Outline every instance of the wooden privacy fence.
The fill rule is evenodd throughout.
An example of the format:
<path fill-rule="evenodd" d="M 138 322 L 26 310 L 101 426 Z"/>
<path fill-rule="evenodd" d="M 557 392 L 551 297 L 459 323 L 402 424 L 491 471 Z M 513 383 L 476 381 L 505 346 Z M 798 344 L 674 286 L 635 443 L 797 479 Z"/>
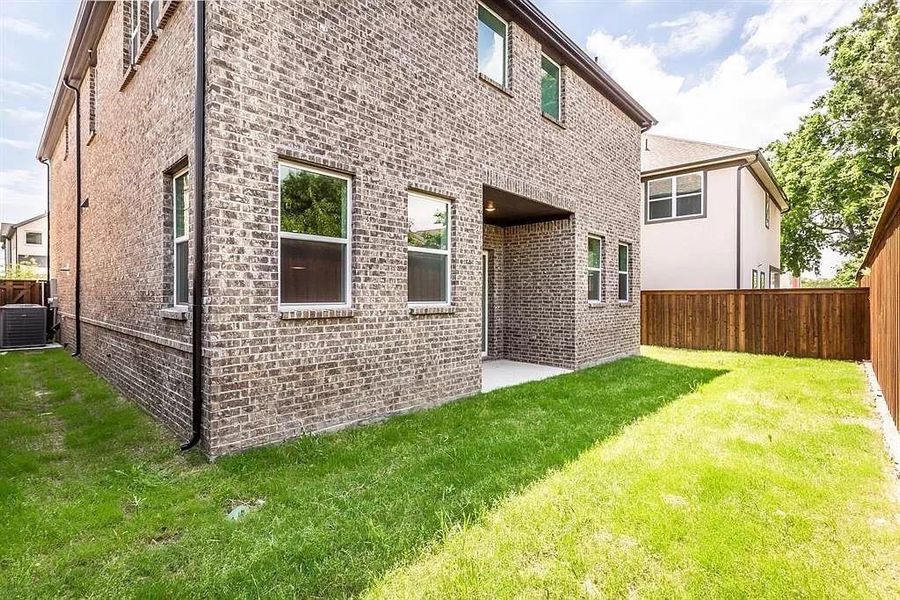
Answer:
<path fill-rule="evenodd" d="M 867 290 L 856 288 L 830 289 L 644 291 L 641 295 L 641 344 L 694 349 L 719 350 L 819 358 L 860 360 L 869 358 L 869 302 Z"/>
<path fill-rule="evenodd" d="M 0 279 L 0 306 L 8 304 L 44 304 L 43 297 L 44 281 L 36 280 L 18 280 Z"/>
<path fill-rule="evenodd" d="M 870 288 L 871 322 L 872 367 L 875 372 L 896 427 L 900 430 L 900 174 L 895 179 L 881 216 L 876 226 L 871 244 L 859 272 L 860 285 Z"/>

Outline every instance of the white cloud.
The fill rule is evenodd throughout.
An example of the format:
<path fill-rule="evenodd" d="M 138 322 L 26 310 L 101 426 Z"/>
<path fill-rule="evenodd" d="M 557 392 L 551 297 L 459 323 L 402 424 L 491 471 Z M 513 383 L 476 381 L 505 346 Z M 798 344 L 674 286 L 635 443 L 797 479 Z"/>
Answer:
<path fill-rule="evenodd" d="M 15 108 L 0 108 L 0 114 L 14 121 L 31 123 L 34 122 L 40 122 L 44 116 L 42 112 L 27 109 Z"/>
<path fill-rule="evenodd" d="M 763 51 L 769 58 L 782 59 L 799 47 L 803 57 L 814 56 L 819 50 L 828 34 L 836 28 L 850 23 L 858 14 L 862 0 L 820 0 L 813 2 L 805 2 L 794 0 L 772 0 L 766 11 L 747 20 L 743 29 L 744 49 L 748 51 Z"/>
<path fill-rule="evenodd" d="M 26 218 L 43 210 L 46 202 L 45 189 L 45 175 L 40 164 L 32 169 L 17 169 L 0 171 L 0 220 L 14 222 Z"/>
<path fill-rule="evenodd" d="M 34 146 L 34 142 L 27 140 L 22 140 L 6 138 L 0 138 L 0 145 L 8 146 L 15 149 L 19 149 L 23 150 L 35 147 Z"/>
<path fill-rule="evenodd" d="M 700 140 L 752 148 L 763 146 L 794 127 L 820 90 L 808 85 L 791 85 L 775 61 L 765 61 L 754 67 L 743 53 L 736 53 L 723 60 L 707 75 L 698 77 L 696 83 L 688 87 L 685 78 L 666 71 L 657 50 L 624 37 L 614 38 L 599 30 L 588 37 L 587 48 L 613 77 L 660 121 L 653 132 Z"/>
<path fill-rule="evenodd" d="M 7 93 L 18 96 L 34 96 L 45 97 L 49 96 L 51 89 L 43 84 L 35 83 L 28 83 L 5 79 L 0 79 L 0 89 Z"/>
<path fill-rule="evenodd" d="M 38 39 L 46 39 L 50 36 L 49 32 L 43 29 L 38 25 L 31 21 L 9 17 L 0 17 L 0 30 L 7 31 L 21 35 Z"/>
<path fill-rule="evenodd" d="M 668 40 L 662 49 L 666 54 L 677 55 L 687 54 L 703 50 L 711 50 L 717 47 L 733 29 L 735 18 L 724 11 L 713 13 L 693 11 L 677 19 L 651 24 L 650 29 L 666 29 L 671 30 Z"/>

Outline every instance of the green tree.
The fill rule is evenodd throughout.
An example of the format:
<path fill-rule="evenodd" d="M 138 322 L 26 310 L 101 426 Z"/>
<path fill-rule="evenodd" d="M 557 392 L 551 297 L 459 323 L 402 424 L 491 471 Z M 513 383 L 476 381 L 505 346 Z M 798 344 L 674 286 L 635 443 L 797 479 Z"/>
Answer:
<path fill-rule="evenodd" d="M 347 186 L 345 180 L 307 171 L 291 170 L 281 180 L 281 229 L 285 231 L 330 237 L 345 237 L 345 218 L 347 198 Z"/>
<path fill-rule="evenodd" d="M 837 29 L 828 38 L 821 54 L 830 58 L 828 73 L 833 82 L 833 87 L 815 102 L 812 110 L 786 138 L 772 143 L 768 149 L 774 170 L 791 201 L 792 208 L 782 221 L 782 252 L 784 268 L 797 275 L 803 270 L 818 270 L 822 248 L 830 247 L 849 257 L 847 262 L 859 261 L 868 244 L 892 178 L 892 171 L 900 161 L 900 12 L 896 0 L 873 0 L 862 7 L 860 16 L 850 25 Z"/>

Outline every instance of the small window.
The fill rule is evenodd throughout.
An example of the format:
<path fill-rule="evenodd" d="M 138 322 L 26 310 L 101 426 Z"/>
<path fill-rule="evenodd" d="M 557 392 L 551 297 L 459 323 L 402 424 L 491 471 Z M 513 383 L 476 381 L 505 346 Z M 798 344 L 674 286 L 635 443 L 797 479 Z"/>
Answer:
<path fill-rule="evenodd" d="M 279 169 L 280 219 L 280 303 L 286 305 L 325 305 L 348 306 L 350 302 L 349 292 L 350 272 L 350 220 L 351 180 L 348 176 L 308 167 L 282 163 Z"/>
<path fill-rule="evenodd" d="M 408 302 L 413 303 L 435 303 L 446 304 L 450 302 L 450 234 L 451 205 L 449 201 L 411 191 L 408 196 Z"/>
<path fill-rule="evenodd" d="M 42 242 L 42 234 L 39 232 L 26 232 L 25 237 L 25 243 L 27 244 L 40 245 Z"/>
<path fill-rule="evenodd" d="M 757 289 L 758 287 L 758 271 L 754 269 L 752 272 L 751 285 L 752 289 Z"/>
<path fill-rule="evenodd" d="M 136 65 L 139 55 L 140 33 L 140 8 L 138 0 L 130 0 L 129 4 L 130 8 L 129 35 L 129 61 L 131 65 Z"/>
<path fill-rule="evenodd" d="M 188 302 L 188 249 L 189 243 L 187 214 L 187 180 L 188 172 L 184 170 L 174 175 L 172 179 L 173 213 L 173 260 L 174 270 L 173 305 L 178 306 L 186 306 Z"/>
<path fill-rule="evenodd" d="M 64 153 L 63 160 L 67 160 L 69 153 L 69 125 L 67 120 L 64 127 Z"/>
<path fill-rule="evenodd" d="M 628 302 L 630 299 L 630 248 L 628 244 L 620 243 L 618 247 L 618 300 L 621 302 Z"/>
<path fill-rule="evenodd" d="M 771 197 L 767 194 L 765 198 L 765 226 L 767 229 L 770 228 L 770 217 Z"/>
<path fill-rule="evenodd" d="M 507 46 L 508 24 L 495 13 L 484 5 L 479 3 L 478 8 L 478 69 L 481 74 L 504 87 L 507 87 Z"/>
<path fill-rule="evenodd" d="M 544 114 L 551 117 L 557 121 L 561 120 L 560 100 L 561 92 L 561 67 L 545 55 L 541 56 L 541 109 Z"/>
<path fill-rule="evenodd" d="M 96 67 L 92 65 L 89 69 L 89 131 L 93 135 L 96 131 Z"/>
<path fill-rule="evenodd" d="M 149 29 L 151 32 L 155 32 L 157 28 L 160 15 L 160 10 L 161 0 L 150 0 L 149 5 Z"/>
<path fill-rule="evenodd" d="M 598 302 L 602 301 L 602 239 L 598 237 L 588 236 L 588 252 L 587 267 L 588 289 L 588 300 L 592 302 Z"/>
<path fill-rule="evenodd" d="M 646 221 L 652 221 L 666 219 L 699 216 L 703 214 L 703 173 L 697 172 L 678 176 L 652 180 L 647 183 L 646 190 Z"/>

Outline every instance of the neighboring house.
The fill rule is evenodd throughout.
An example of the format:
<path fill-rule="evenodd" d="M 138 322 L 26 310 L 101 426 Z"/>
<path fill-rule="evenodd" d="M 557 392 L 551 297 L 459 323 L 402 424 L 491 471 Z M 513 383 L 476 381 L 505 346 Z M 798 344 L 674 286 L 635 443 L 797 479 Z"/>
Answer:
<path fill-rule="evenodd" d="M 187 436 L 201 403 L 203 447 L 213 456 L 310 432 L 325 431 L 479 392 L 484 356 L 576 369 L 639 351 L 640 134 L 654 123 L 651 116 L 527 0 L 390 3 L 344 0 L 340 2 L 236 3 L 82 3 L 61 76 L 80 89 L 82 126 L 81 267 L 77 265 L 75 94 L 59 82 L 38 151 L 51 162 L 52 275 L 57 281 L 64 342 L 79 347 L 84 360 L 162 421 Z M 204 87 L 196 89 L 194 64 L 200 61 Z M 81 319 L 76 320 L 76 280 L 81 290 Z M 195 295 L 195 274 L 203 284 L 202 302 Z M 203 269 L 197 269 L 197 246 L 202 243 Z M 199 156 L 194 131 L 205 141 Z M 197 193 L 197 172 L 206 192 Z"/>
<path fill-rule="evenodd" d="M 5 269 L 13 269 L 17 266 L 27 266 L 39 274 L 46 274 L 48 253 L 47 243 L 48 222 L 46 212 L 17 223 L 0 223 L 0 241 L 3 247 L 3 260 Z"/>
<path fill-rule="evenodd" d="M 648 290 L 779 288 L 781 279 L 780 227 L 782 213 L 788 210 L 788 201 L 760 150 L 745 149 L 655 135 L 643 135 L 641 163 L 644 194 L 642 206 L 641 271 L 641 288 Z"/>

